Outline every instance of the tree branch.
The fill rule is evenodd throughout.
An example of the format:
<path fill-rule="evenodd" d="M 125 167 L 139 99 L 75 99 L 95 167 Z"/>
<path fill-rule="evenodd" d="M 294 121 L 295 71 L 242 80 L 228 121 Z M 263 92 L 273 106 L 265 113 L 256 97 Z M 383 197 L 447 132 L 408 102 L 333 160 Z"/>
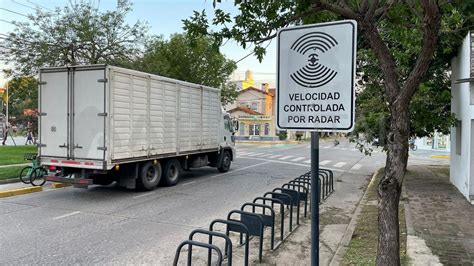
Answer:
<path fill-rule="evenodd" d="M 409 105 L 410 100 L 426 73 L 432 60 L 434 54 L 436 50 L 441 21 L 439 8 L 433 1 L 427 0 L 421 0 L 424 13 L 423 42 L 421 50 L 417 60 L 404 85 L 401 92 L 396 101 L 402 104 Z"/>
<path fill-rule="evenodd" d="M 358 14 L 352 10 L 351 9 L 342 7 L 336 4 L 332 4 L 324 1 L 319 0 L 315 0 L 313 6 L 314 9 L 324 9 L 330 11 L 334 13 L 342 16 L 346 18 L 357 20 L 361 20 Z"/>

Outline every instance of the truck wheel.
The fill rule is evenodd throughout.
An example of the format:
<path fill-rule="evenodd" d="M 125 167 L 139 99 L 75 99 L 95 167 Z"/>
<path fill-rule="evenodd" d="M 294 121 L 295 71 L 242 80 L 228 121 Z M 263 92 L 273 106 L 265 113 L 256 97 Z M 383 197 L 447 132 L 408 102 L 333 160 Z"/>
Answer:
<path fill-rule="evenodd" d="M 225 150 L 222 159 L 221 166 L 218 168 L 219 172 L 223 172 L 221 173 L 227 172 L 229 171 L 231 164 L 231 157 L 229 152 Z"/>
<path fill-rule="evenodd" d="M 181 165 L 177 159 L 169 159 L 165 164 L 163 171 L 163 175 L 162 177 L 161 184 L 165 186 L 172 186 L 177 184 L 179 180 L 179 178 L 181 174 L 182 168 L 181 170 Z"/>
<path fill-rule="evenodd" d="M 143 189 L 148 190 L 152 190 L 159 184 L 161 177 L 162 171 L 160 163 L 153 164 L 153 162 L 147 162 L 141 166 L 141 169 L 139 177 L 137 179 L 137 187 Z"/>

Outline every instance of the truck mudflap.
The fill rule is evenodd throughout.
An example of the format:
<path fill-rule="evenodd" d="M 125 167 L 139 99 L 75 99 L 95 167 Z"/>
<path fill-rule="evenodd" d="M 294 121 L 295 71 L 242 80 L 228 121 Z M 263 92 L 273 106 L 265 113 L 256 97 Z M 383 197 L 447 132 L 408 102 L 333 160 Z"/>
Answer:
<path fill-rule="evenodd" d="M 71 178 L 56 176 L 48 176 L 45 178 L 47 182 L 48 181 L 54 182 L 65 183 L 75 185 L 79 185 L 86 186 L 94 184 L 92 179 L 78 178 Z"/>

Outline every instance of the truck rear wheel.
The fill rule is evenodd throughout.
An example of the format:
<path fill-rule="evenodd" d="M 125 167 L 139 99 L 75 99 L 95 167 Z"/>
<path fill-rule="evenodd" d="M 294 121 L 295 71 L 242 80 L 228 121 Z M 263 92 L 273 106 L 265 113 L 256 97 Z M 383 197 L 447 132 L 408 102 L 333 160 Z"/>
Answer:
<path fill-rule="evenodd" d="M 166 162 L 163 170 L 163 174 L 161 182 L 162 185 L 167 186 L 172 186 L 177 184 L 182 171 L 181 166 L 181 165 L 177 159 L 171 159 Z"/>
<path fill-rule="evenodd" d="M 228 172 L 230 168 L 231 162 L 231 157 L 229 152 L 225 150 L 222 159 L 221 165 L 218 169 L 220 172 L 225 173 L 223 172 Z"/>
<path fill-rule="evenodd" d="M 138 178 L 137 179 L 137 187 L 142 189 L 149 190 L 153 190 L 159 183 L 161 178 L 162 172 L 161 166 L 159 162 L 158 161 L 155 165 L 153 162 L 147 162 L 141 166 L 140 174 Z"/>

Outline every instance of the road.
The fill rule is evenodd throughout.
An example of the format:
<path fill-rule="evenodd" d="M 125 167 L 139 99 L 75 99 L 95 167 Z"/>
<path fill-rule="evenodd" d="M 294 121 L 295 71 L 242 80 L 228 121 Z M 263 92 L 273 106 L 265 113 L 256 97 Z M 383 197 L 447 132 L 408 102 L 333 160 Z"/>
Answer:
<path fill-rule="evenodd" d="M 222 174 L 211 168 L 196 169 L 185 174 L 178 185 L 174 187 L 162 187 L 150 192 L 136 192 L 113 185 L 105 187 L 95 186 L 85 189 L 64 188 L 8 198 L 0 199 L 0 264 L 151 264 L 168 265 L 172 262 L 176 246 L 195 228 L 207 228 L 210 221 L 216 218 L 224 218 L 231 209 L 239 209 L 242 204 L 310 170 L 309 143 L 303 144 L 252 145 L 238 145 L 238 157 L 232 164 L 231 171 Z M 320 164 L 335 171 L 336 179 L 336 190 L 340 189 L 337 201 L 350 207 L 347 212 L 351 212 L 361 197 L 369 176 L 384 163 L 385 156 L 379 151 L 370 156 L 364 156 L 354 148 L 354 144 L 343 141 L 335 148 L 331 142 L 321 141 Z"/>

